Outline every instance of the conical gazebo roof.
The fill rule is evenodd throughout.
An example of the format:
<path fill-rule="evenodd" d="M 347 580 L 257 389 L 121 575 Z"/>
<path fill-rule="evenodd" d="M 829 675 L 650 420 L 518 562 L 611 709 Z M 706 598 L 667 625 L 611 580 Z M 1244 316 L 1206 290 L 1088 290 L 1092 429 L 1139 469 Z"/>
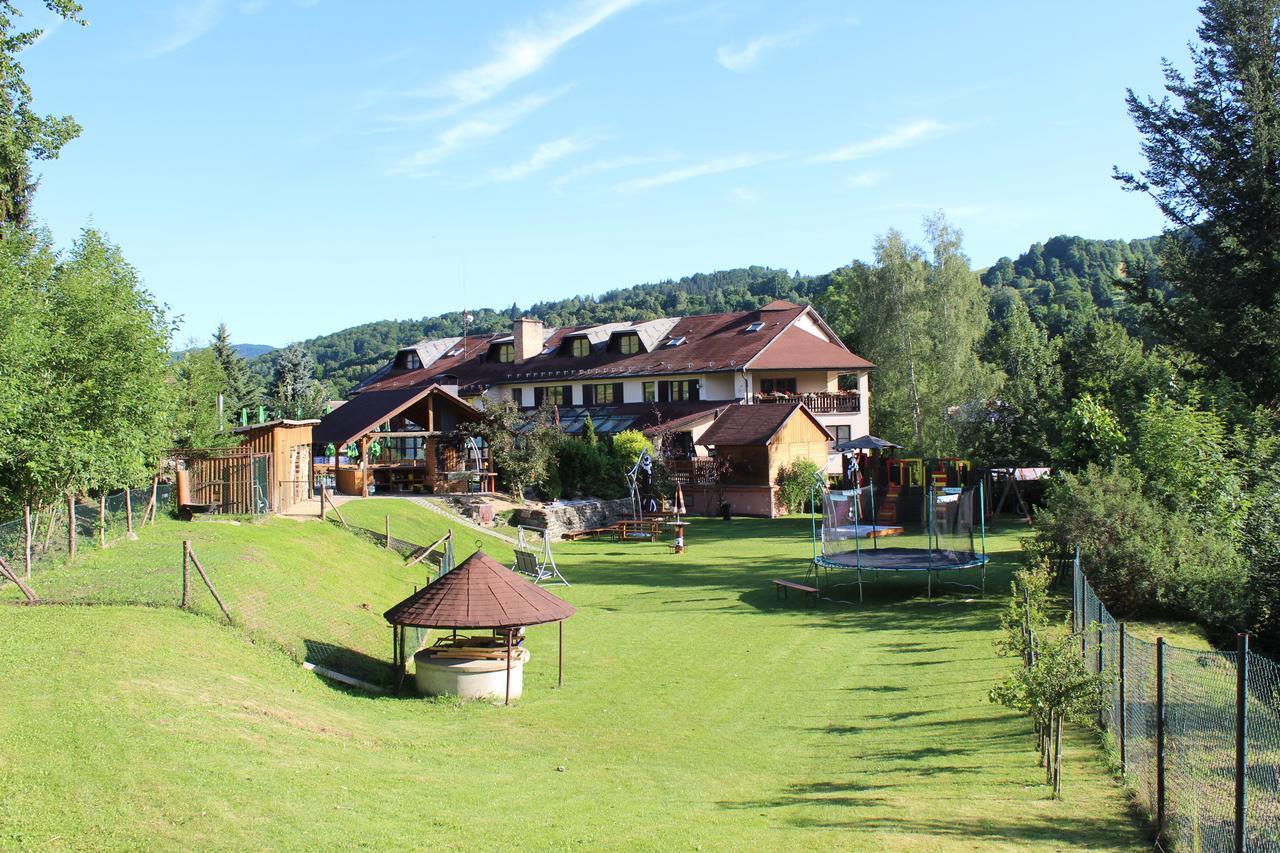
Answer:
<path fill-rule="evenodd" d="M 478 550 L 454 569 L 386 611 L 383 615 L 390 624 L 423 628 L 505 628 L 534 625 L 566 619 L 576 612 L 575 608 Z"/>

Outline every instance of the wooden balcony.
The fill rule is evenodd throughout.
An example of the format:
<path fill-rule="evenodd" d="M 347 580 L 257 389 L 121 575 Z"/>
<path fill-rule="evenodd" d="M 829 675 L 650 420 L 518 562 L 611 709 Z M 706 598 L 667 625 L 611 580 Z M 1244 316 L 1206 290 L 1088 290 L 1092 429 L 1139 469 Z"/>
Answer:
<path fill-rule="evenodd" d="M 753 396 L 753 404 L 778 404 L 803 403 L 813 412 L 817 414 L 844 413 L 861 413 L 861 400 L 859 391 L 849 390 L 847 391 L 825 392 L 758 394 Z"/>
<path fill-rule="evenodd" d="M 712 483 L 715 479 L 715 460 L 710 458 L 668 458 L 664 459 L 673 480 L 683 485 Z"/>

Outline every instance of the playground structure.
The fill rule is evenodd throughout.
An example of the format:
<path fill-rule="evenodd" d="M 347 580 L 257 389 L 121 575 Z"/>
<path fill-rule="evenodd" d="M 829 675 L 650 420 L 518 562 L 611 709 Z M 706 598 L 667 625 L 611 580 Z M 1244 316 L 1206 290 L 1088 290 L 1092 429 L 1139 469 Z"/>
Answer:
<path fill-rule="evenodd" d="M 876 521 L 874 486 L 869 485 L 847 490 L 833 490 L 820 475 L 814 478 L 812 497 L 813 514 L 812 523 L 813 557 L 806 577 L 815 587 L 830 586 L 830 573 L 855 571 L 860 601 L 863 600 L 863 572 L 925 572 L 928 596 L 932 597 L 935 574 L 981 568 L 981 586 L 959 584 L 985 593 L 986 564 L 984 496 L 982 480 L 975 486 L 926 486 L 921 512 L 926 543 L 923 547 L 897 546 L 883 547 L 878 544 L 882 529 Z M 816 510 L 820 498 L 823 508 L 822 524 L 819 529 Z"/>
<path fill-rule="evenodd" d="M 512 570 L 529 578 L 536 584 L 546 581 L 570 585 L 560 572 L 555 562 L 550 539 L 545 529 L 531 527 L 520 525 L 517 529 L 518 538 L 515 553 L 516 564 Z"/>

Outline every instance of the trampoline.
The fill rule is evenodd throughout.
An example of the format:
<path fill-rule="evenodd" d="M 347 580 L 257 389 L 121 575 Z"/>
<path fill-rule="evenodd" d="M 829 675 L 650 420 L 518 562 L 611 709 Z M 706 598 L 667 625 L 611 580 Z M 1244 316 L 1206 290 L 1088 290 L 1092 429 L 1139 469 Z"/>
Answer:
<path fill-rule="evenodd" d="M 981 568 L 981 586 L 945 582 L 985 592 L 985 576 L 988 557 L 985 551 L 985 526 L 982 483 L 968 487 L 924 487 L 921 511 L 921 529 L 915 535 L 925 537 L 921 546 L 894 545 L 886 547 L 879 544 L 879 534 L 886 526 L 876 522 L 874 487 L 869 485 L 850 490 L 833 490 L 819 474 L 814 483 L 813 552 L 811 575 L 818 587 L 829 581 L 831 572 L 854 571 L 859 592 L 859 601 L 863 600 L 863 573 L 898 572 L 922 572 L 926 575 L 927 593 L 931 598 L 936 574 L 941 584 L 941 573 Z M 822 523 L 819 530 L 816 512 L 820 492 L 823 509 Z"/>

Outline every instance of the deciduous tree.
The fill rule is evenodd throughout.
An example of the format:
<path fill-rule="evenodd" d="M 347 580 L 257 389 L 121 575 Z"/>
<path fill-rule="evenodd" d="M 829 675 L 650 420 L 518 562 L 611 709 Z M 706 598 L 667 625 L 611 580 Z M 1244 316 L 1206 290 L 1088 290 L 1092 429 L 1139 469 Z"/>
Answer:
<path fill-rule="evenodd" d="M 17 19 L 23 14 L 13 0 L 0 0 L 0 224 L 25 225 L 30 213 L 31 199 L 38 181 L 32 174 L 32 162 L 56 158 L 64 145 L 79 135 L 82 130 L 71 116 L 40 115 L 33 108 L 33 94 L 23 76 L 24 70 L 17 57 L 21 51 L 35 43 L 42 33 L 40 29 L 21 30 L 17 28 Z M 44 0 L 45 7 L 65 19 L 82 23 L 80 4 L 71 0 Z"/>

